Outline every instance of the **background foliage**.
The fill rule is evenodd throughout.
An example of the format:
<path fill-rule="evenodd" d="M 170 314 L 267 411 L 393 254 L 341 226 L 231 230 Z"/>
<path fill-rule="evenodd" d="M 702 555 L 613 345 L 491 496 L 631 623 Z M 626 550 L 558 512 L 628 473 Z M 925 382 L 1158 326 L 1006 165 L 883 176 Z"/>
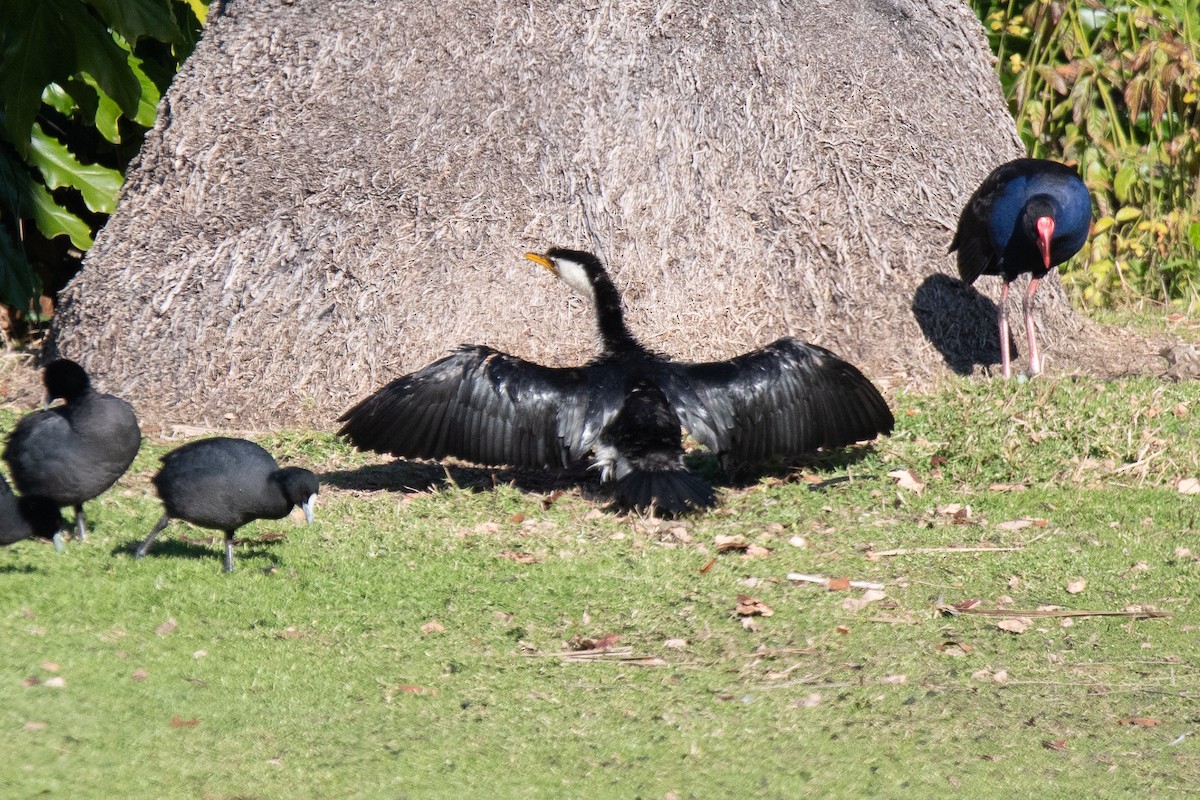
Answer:
<path fill-rule="evenodd" d="M 97 229 L 114 209 L 126 167 L 140 147 L 145 131 L 153 124 L 160 96 L 192 49 L 207 9 L 207 0 L 0 0 L 0 301 L 11 309 L 6 325 L 47 312 L 46 304 L 35 302 L 43 292 L 51 295 L 74 274 Z"/>
<path fill-rule="evenodd" d="M 1146 301 L 1168 303 L 1190 313 L 1200 307 L 1200 219 L 1200 133 L 1198 41 L 1200 34 L 1200 9 L 1194 0 L 1134 1 L 1119 4 L 1082 0 L 1025 2 L 973 0 L 972 6 L 985 25 L 1014 118 L 1031 155 L 1077 163 L 1096 200 L 1098 215 L 1089 244 L 1064 272 L 1065 282 L 1084 306 L 1111 306 Z"/>

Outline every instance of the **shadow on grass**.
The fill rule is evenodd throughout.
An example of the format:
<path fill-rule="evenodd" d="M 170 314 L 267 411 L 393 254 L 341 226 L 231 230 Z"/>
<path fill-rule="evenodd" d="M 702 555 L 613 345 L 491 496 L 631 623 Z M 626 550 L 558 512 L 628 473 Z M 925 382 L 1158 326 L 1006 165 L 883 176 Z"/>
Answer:
<path fill-rule="evenodd" d="M 577 488 L 599 492 L 600 482 L 597 474 L 582 467 L 559 470 L 478 467 L 462 464 L 406 461 L 398 459 L 389 463 L 366 466 L 355 470 L 331 471 L 320 475 L 321 482 L 343 489 L 362 491 L 376 491 L 381 490 L 423 492 L 455 487 L 471 491 L 488 491 L 505 484 L 527 493 L 544 493 Z"/>
<path fill-rule="evenodd" d="M 420 492 L 437 491 L 452 487 L 474 492 L 489 491 L 499 486 L 509 486 L 527 494 L 549 495 L 555 492 L 578 490 L 587 501 L 605 505 L 613 499 L 600 480 L 598 472 L 580 464 L 563 470 L 543 470 L 519 468 L 487 468 L 458 464 L 396 460 L 388 463 L 372 465 L 353 470 L 331 471 L 319 476 L 322 482 L 344 490 Z M 727 471 L 723 469 L 717 456 L 704 449 L 691 450 L 683 459 L 688 470 L 718 488 L 745 489 L 755 485 L 765 477 L 773 477 L 786 481 L 802 482 L 801 470 L 845 471 L 874 451 L 871 444 L 811 454 L 800 460 L 743 466 Z M 850 479 L 839 476 L 809 487 L 816 490 Z M 879 476 L 855 476 L 856 480 Z"/>
<path fill-rule="evenodd" d="M 5 565 L 0 567 L 0 574 L 33 574 L 38 571 L 31 565 Z"/>
<path fill-rule="evenodd" d="M 207 560 L 224 558 L 224 535 L 219 532 L 209 535 L 194 535 L 184 532 L 172 536 L 169 526 L 155 541 L 146 555 L 146 559 L 159 558 L 186 558 Z M 247 539 L 235 536 L 234 542 L 238 555 L 246 557 L 271 556 L 269 547 L 288 538 L 283 534 L 267 534 L 263 536 Z M 134 556 L 142 540 L 138 540 L 117 546 L 112 549 L 112 555 L 124 554 Z"/>

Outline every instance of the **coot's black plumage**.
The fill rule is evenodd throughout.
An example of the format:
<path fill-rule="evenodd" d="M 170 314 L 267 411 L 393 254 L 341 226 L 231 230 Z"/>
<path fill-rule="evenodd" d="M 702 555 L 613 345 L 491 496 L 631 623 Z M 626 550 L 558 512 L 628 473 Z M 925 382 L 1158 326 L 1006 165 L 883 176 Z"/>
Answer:
<path fill-rule="evenodd" d="M 65 404 L 28 414 L 20 420 L 10 436 L 3 456 L 10 468 L 15 486 L 23 495 L 45 497 L 59 506 L 74 506 L 76 535 L 81 540 L 87 535 L 83 503 L 96 497 L 113 485 L 129 467 L 140 448 L 141 434 L 133 408 L 122 399 L 95 391 L 85 370 L 73 360 L 61 359 L 48 364 L 43 376 L 49 400 L 63 399 Z"/>
<path fill-rule="evenodd" d="M 25 539 L 36 538 L 54 541 L 56 548 L 61 546 L 61 530 L 64 524 L 59 508 L 53 501 L 39 497 L 14 495 L 7 481 L 0 475 L 0 545 L 9 545 Z"/>
<path fill-rule="evenodd" d="M 706 363 L 677 363 L 640 345 L 625 325 L 620 295 L 597 258 L 588 252 L 552 248 L 547 254 L 526 254 L 587 297 L 596 310 L 602 354 L 582 367 L 552 368 L 521 360 L 481 345 L 462 345 L 452 354 L 419 371 L 394 380 L 343 414 L 340 433 L 360 448 L 411 458 L 456 457 L 487 465 L 563 467 L 590 454 L 604 481 L 615 481 L 614 497 L 620 507 L 674 514 L 714 505 L 713 489 L 684 469 L 680 439 L 680 424 L 726 464 L 796 456 L 823 447 L 842 446 L 892 431 L 893 417 L 884 399 L 858 369 L 824 349 L 788 337 L 730 360 Z"/>
<path fill-rule="evenodd" d="M 171 519 L 180 519 L 205 528 L 220 530 L 225 533 L 224 572 L 233 571 L 233 543 L 235 530 L 256 519 L 280 519 L 288 515 L 295 506 L 302 509 L 308 522 L 312 521 L 313 505 L 319 486 L 316 476 L 309 470 L 296 467 L 280 468 L 274 458 L 262 447 L 247 440 L 222 437 L 216 437 L 185 444 L 162 457 L 163 466 L 153 480 L 166 512 L 136 551 L 136 558 L 144 557 L 152 544 Z"/>
<path fill-rule="evenodd" d="M 999 308 L 999 327 L 1003 376 L 1009 378 L 1011 370 L 1007 311 L 1009 286 L 1020 274 L 1030 272 L 1032 276 L 1023 301 L 1023 309 L 1029 352 L 1029 373 L 1031 377 L 1040 373 L 1042 368 L 1033 315 L 1033 298 L 1040 282 L 1052 268 L 1068 260 L 1081 249 L 1087 238 L 1091 219 L 1091 197 L 1086 185 L 1074 169 L 1053 161 L 1023 158 L 1001 165 L 984 180 L 963 209 L 950 251 L 958 251 L 959 275 L 965 283 L 972 284 L 982 274 L 1003 276 Z"/>

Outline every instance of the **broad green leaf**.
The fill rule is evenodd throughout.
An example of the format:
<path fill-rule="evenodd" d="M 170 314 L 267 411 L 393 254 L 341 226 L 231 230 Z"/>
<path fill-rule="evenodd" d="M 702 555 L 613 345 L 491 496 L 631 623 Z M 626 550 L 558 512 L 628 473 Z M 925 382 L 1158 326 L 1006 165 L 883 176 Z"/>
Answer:
<path fill-rule="evenodd" d="M 82 76 L 69 78 L 63 85 L 63 89 L 71 96 L 77 106 L 80 120 L 86 124 L 94 126 L 100 93 L 95 85 L 87 83 Z"/>
<path fill-rule="evenodd" d="M 94 79 L 89 75 L 83 74 L 84 81 L 95 88 L 97 93 L 97 103 L 94 118 L 94 123 L 97 130 L 107 141 L 116 144 L 120 142 L 119 120 L 122 114 L 119 106 L 102 90 L 95 83 Z"/>
<path fill-rule="evenodd" d="M 201 31 L 207 11 L 207 0 L 197 3 L 193 0 L 171 2 L 170 8 L 175 23 L 184 36 L 184 42 L 172 45 L 172 54 L 176 60 L 176 64 L 168 64 L 164 61 L 155 61 L 147 65 L 147 73 L 161 90 L 165 90 L 176 70 L 176 65 L 184 62 L 193 51 Z M 164 75 L 164 67 L 169 74 Z"/>
<path fill-rule="evenodd" d="M 1142 215 L 1142 211 L 1139 207 L 1125 206 L 1116 211 L 1115 218 L 1117 223 L 1123 223 L 1137 219 Z"/>
<path fill-rule="evenodd" d="M 1135 164 L 1129 163 L 1120 169 L 1115 177 L 1113 185 L 1114 192 L 1119 202 L 1123 204 L 1128 202 L 1130 189 L 1134 181 L 1137 177 L 1137 169 Z"/>
<path fill-rule="evenodd" d="M 118 105 L 126 115 L 132 118 L 137 115 L 141 89 L 140 84 L 129 64 L 129 54 L 114 40 L 113 35 L 89 14 L 77 13 L 65 21 L 65 33 L 74 47 L 78 59 L 77 68 L 93 77 L 97 83 Z M 72 0 L 42 0 L 43 2 L 66 5 Z M 79 0 L 72 1 L 77 8 Z"/>
<path fill-rule="evenodd" d="M 143 69 L 143 60 L 134 55 L 128 43 L 122 40 L 117 40 L 118 45 L 128 53 L 128 63 L 131 70 L 138 81 L 141 89 L 137 112 L 131 119 L 144 127 L 151 127 L 155 120 L 158 102 L 161 98 L 161 94 L 157 86 Z"/>
<path fill-rule="evenodd" d="M 4 229 L 0 227 L 0 302 L 16 308 L 25 308 L 37 291 L 37 278 L 32 266 Z"/>
<path fill-rule="evenodd" d="M 9 140 L 22 154 L 27 150 L 29 131 L 40 108 L 43 90 L 49 84 L 75 73 L 74 49 L 61 46 L 61 26 L 56 5 L 60 0 L 6 0 L 4 7 L 5 21 L 0 38 L 4 46 L 0 54 L 0 98 L 3 102 L 4 126 Z"/>
<path fill-rule="evenodd" d="M 70 150 L 56 139 L 47 135 L 36 122 L 31 130 L 30 162 L 39 169 L 48 187 L 54 189 L 69 186 L 79 190 L 88 208 L 94 212 L 110 214 L 115 210 L 117 196 L 123 181 L 122 173 L 98 164 L 83 165 Z"/>
<path fill-rule="evenodd" d="M 184 40 L 183 33 L 175 23 L 167 0 L 84 0 L 95 9 L 108 26 L 129 42 L 134 43 L 140 38 L 147 36 L 160 41 L 175 44 L 182 44 Z"/>
<path fill-rule="evenodd" d="M 196 18 L 202 25 L 205 23 L 209 7 L 209 0 L 184 0 L 192 10 Z"/>
<path fill-rule="evenodd" d="M 156 121 L 158 101 L 162 98 L 158 88 L 142 68 L 142 61 L 131 54 L 130 65 L 141 86 L 141 94 L 139 99 L 137 113 L 131 118 L 140 125 L 147 128 L 152 127 Z"/>
<path fill-rule="evenodd" d="M 1095 221 L 1092 232 L 1094 235 L 1105 232 L 1112 227 L 1115 221 L 1112 216 L 1103 216 Z"/>
<path fill-rule="evenodd" d="M 94 125 L 106 140 L 115 144 L 121 142 L 119 120 L 122 115 L 122 110 L 100 87 L 92 76 L 85 73 L 82 77 L 84 82 L 93 89 L 97 96 L 97 101 L 94 113 Z M 140 68 L 140 60 L 130 55 L 130 67 L 138 79 L 142 89 L 137 108 L 137 115 L 132 119 L 144 127 L 151 127 L 156 119 L 157 104 L 161 97 L 158 88 Z"/>
<path fill-rule="evenodd" d="M 1200 220 L 1192 223 L 1188 226 L 1188 236 L 1193 248 L 1200 251 Z"/>
<path fill-rule="evenodd" d="M 49 239 L 61 235 L 67 235 L 75 246 L 81 250 L 89 249 L 93 243 L 88 224 L 69 211 L 57 205 L 48 190 L 41 184 L 30 181 L 30 197 L 32 204 L 33 218 L 39 230 Z"/>
<path fill-rule="evenodd" d="M 60 113 L 68 117 L 74 114 L 78 107 L 77 103 L 65 89 L 57 83 L 51 83 L 42 92 L 42 101 Z"/>

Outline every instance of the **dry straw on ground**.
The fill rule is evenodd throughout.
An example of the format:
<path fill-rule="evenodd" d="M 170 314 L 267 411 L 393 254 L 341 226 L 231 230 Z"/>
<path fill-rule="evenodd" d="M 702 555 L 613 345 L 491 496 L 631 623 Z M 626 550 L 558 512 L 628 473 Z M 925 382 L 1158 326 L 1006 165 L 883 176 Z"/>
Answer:
<path fill-rule="evenodd" d="M 117 209 L 62 302 L 51 345 L 88 366 L 102 388 L 129 396 L 142 415 L 164 422 L 241 427 L 303 424 L 330 427 L 338 413 L 374 387 L 443 355 L 458 342 L 481 342 L 549 364 L 579 362 L 594 352 L 590 312 L 551 277 L 519 257 L 524 250 L 560 245 L 596 250 L 610 264 L 631 308 L 630 325 L 649 345 L 687 360 L 725 357 L 789 334 L 831 347 L 883 381 L 915 380 L 996 361 L 994 279 L 981 281 L 982 295 L 957 285 L 946 249 L 962 203 L 991 167 L 1021 153 L 979 24 L 965 5 L 949 0 L 827 0 L 788 4 L 741 0 L 709 5 L 642 0 L 572 3 L 477 0 L 447 4 L 329 0 L 237 0 L 213 21 L 169 92 Z M 1056 281 L 1039 295 L 1049 369 L 1087 369 L 1095 332 L 1072 313 Z"/>

